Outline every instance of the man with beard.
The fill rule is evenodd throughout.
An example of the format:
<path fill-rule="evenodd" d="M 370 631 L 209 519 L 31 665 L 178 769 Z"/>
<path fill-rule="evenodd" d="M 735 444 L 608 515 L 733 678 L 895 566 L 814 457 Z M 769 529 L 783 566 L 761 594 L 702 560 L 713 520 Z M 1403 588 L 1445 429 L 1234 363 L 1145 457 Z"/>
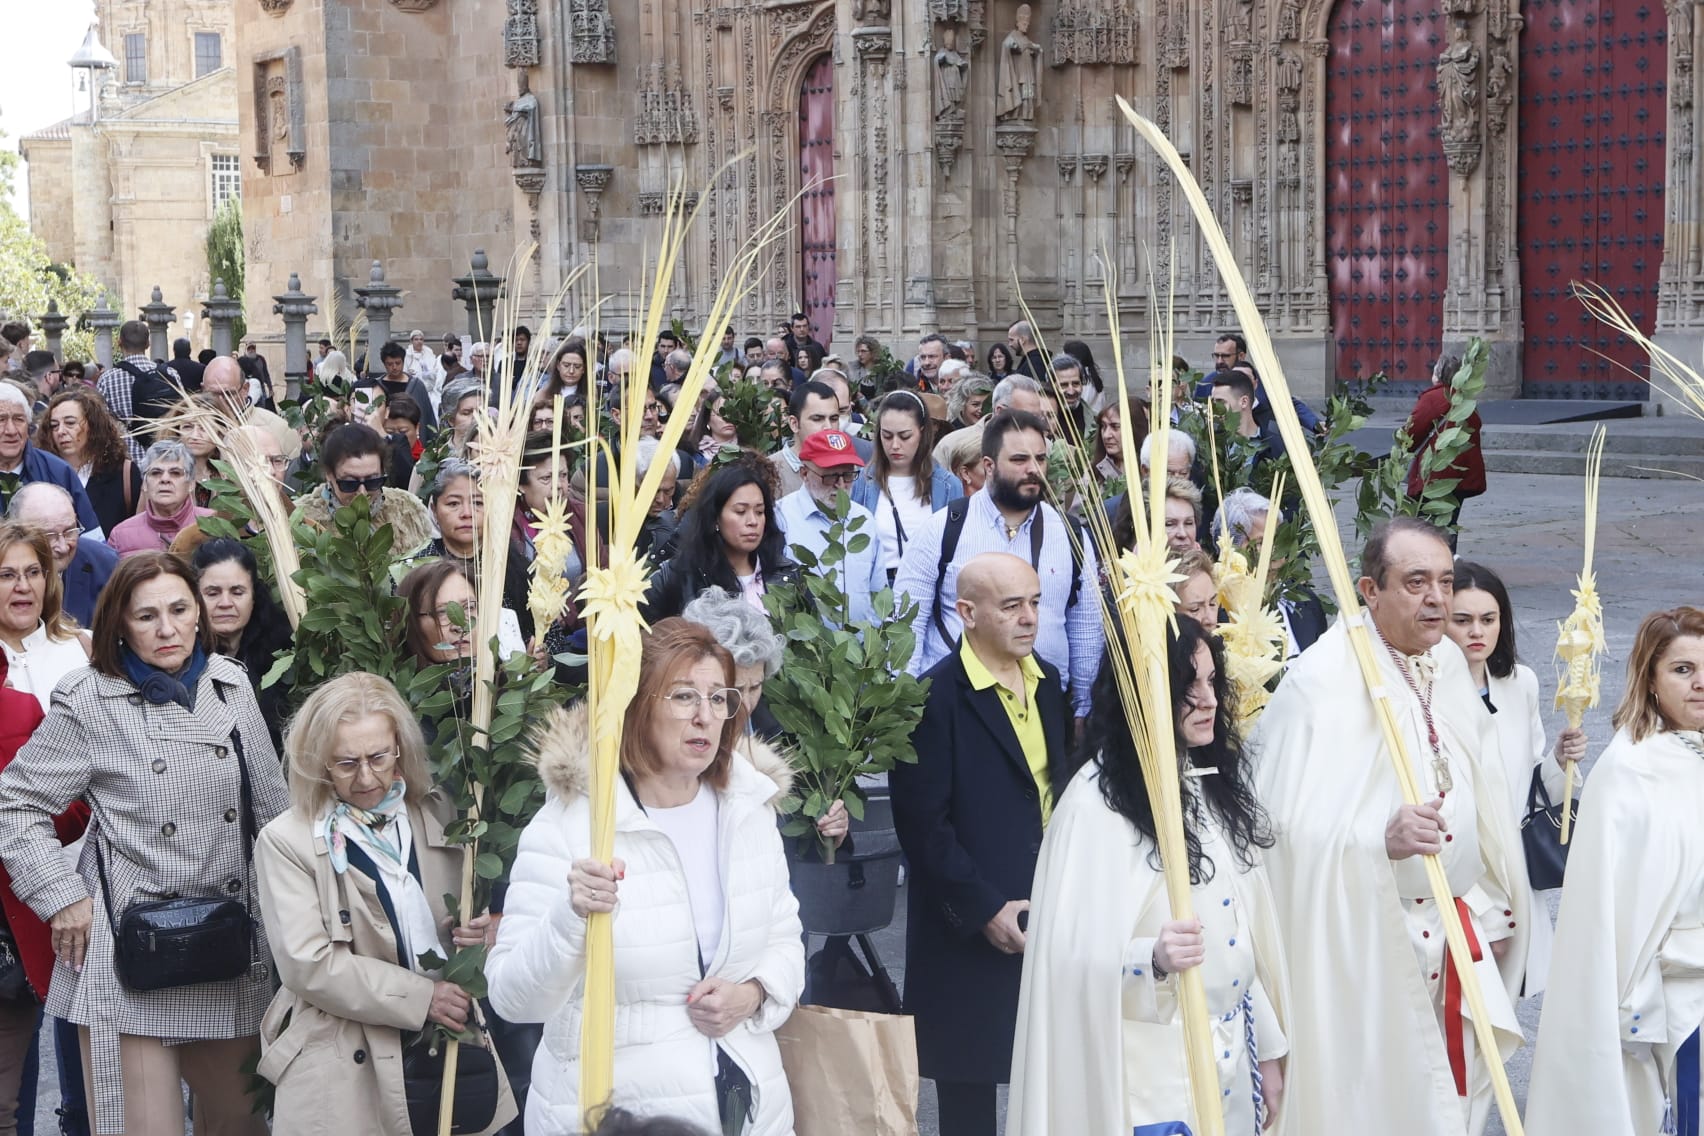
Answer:
<path fill-rule="evenodd" d="M 918 608 L 911 622 L 917 644 L 908 672 L 922 675 L 954 649 L 963 627 L 955 607 L 959 569 L 982 552 L 1006 552 L 1020 557 L 1034 568 L 1041 584 L 1040 619 L 1034 654 L 1057 669 L 1079 723 L 1088 715 L 1090 692 L 1103 649 L 1097 565 L 1091 541 L 1073 537 L 1074 523 L 1044 501 L 1047 452 L 1046 425 L 1036 414 L 1007 410 L 994 415 L 983 428 L 984 488 L 934 514 L 930 521 L 907 546 L 894 583 L 895 594 L 909 595 Z"/>

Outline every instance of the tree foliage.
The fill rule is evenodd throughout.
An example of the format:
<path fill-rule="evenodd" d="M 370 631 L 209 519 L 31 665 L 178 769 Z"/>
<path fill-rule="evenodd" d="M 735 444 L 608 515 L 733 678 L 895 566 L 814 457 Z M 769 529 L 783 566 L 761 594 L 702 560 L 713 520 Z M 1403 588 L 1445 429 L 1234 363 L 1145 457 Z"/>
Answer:
<path fill-rule="evenodd" d="M 16 173 L 17 155 L 0 146 L 0 318 L 24 320 L 39 331 L 36 317 L 47 310 L 49 299 L 56 301 L 60 312 L 72 320 L 61 340 L 65 359 L 93 359 L 93 336 L 78 318 L 98 304 L 102 289 L 94 278 L 51 260 L 43 242 L 30 231 L 27 220 L 17 212 L 11 201 L 12 183 Z"/>
<path fill-rule="evenodd" d="M 233 196 L 226 199 L 217 210 L 206 237 L 206 253 L 209 275 L 209 290 L 213 281 L 223 281 L 232 300 L 241 305 L 244 300 L 244 286 L 246 259 L 240 198 Z M 240 344 L 246 337 L 246 321 L 240 313 L 233 323 L 232 338 L 234 344 Z"/>

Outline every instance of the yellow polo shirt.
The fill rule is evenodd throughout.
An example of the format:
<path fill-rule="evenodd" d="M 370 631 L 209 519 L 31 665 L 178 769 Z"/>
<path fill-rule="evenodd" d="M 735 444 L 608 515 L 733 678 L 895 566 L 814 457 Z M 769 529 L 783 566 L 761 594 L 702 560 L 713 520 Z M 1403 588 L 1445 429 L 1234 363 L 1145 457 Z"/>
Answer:
<path fill-rule="evenodd" d="M 1044 673 L 1032 655 L 1024 657 L 1020 664 L 1025 688 L 1022 700 L 998 681 L 975 654 L 967 635 L 961 642 L 960 656 L 971 685 L 977 691 L 997 686 L 1001 702 L 1014 731 L 1038 790 L 1044 828 L 1049 821 L 1053 805 L 1045 734 L 1037 705 L 1036 694 Z"/>

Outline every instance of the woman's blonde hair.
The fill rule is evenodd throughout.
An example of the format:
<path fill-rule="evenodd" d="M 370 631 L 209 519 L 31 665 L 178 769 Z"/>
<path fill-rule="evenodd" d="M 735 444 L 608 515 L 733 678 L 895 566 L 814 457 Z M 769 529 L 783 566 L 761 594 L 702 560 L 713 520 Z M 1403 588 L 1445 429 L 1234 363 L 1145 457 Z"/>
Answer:
<path fill-rule="evenodd" d="M 11 520 L 2 520 L 0 524 L 0 559 L 4 559 L 14 546 L 22 544 L 30 548 L 42 570 L 44 578 L 44 590 L 41 619 L 50 640 L 61 641 L 75 638 L 78 632 L 78 624 L 63 608 L 63 584 L 54 563 L 51 543 L 45 531 L 38 527 Z"/>
<path fill-rule="evenodd" d="M 1639 627 L 1629 659 L 1626 686 L 1612 719 L 1614 727 L 1628 731 L 1633 741 L 1638 742 L 1672 727 L 1662 717 L 1654 689 L 1657 668 L 1664 654 L 1676 639 L 1684 637 L 1704 637 L 1704 611 L 1689 605 L 1670 610 L 1655 612 L 1647 616 Z"/>
<path fill-rule="evenodd" d="M 293 807 L 310 820 L 324 813 L 336 796 L 328 771 L 340 725 L 373 713 L 391 720 L 400 753 L 393 774 L 406 780 L 406 803 L 417 806 L 433 784 L 427 762 L 427 746 L 421 727 L 395 686 L 385 678 L 366 672 L 350 672 L 329 680 L 314 690 L 289 723 L 284 738 L 286 776 Z"/>

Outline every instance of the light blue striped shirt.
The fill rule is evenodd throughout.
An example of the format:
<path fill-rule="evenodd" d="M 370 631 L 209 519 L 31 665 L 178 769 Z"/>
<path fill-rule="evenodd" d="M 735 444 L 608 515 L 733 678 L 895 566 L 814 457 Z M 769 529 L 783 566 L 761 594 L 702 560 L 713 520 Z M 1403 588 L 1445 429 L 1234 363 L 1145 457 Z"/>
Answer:
<path fill-rule="evenodd" d="M 1035 565 L 1042 587 L 1035 653 L 1059 669 L 1077 717 L 1088 716 L 1091 689 L 1104 648 L 1097 561 L 1092 544 L 1084 533 L 1080 589 L 1076 604 L 1068 609 L 1072 570 L 1071 532 L 1068 524 L 1051 505 L 1041 502 L 1010 539 L 1006 534 L 1004 519 L 985 488 L 968 498 L 965 521 L 952 558 L 941 577 L 939 593 L 942 621 L 952 642 L 943 642 L 933 620 L 935 575 L 949 509 L 938 510 L 907 546 L 894 583 L 895 595 L 908 595 L 918 606 L 912 625 L 918 644 L 907 672 L 921 676 L 949 653 L 963 629 L 955 608 L 958 570 L 975 556 L 985 552 L 1006 552 L 1032 563 L 1032 530 L 1039 514 L 1043 528 L 1040 555 Z"/>
<path fill-rule="evenodd" d="M 847 594 L 850 622 L 877 622 L 871 597 L 887 586 L 887 576 L 879 555 L 880 545 L 875 518 L 869 510 L 855 502 L 849 502 L 848 524 L 860 516 L 864 523 L 853 533 L 847 533 L 846 542 L 859 535 L 868 536 L 869 541 L 860 553 L 848 552 L 841 564 L 832 569 L 837 589 Z M 790 547 L 803 547 L 820 561 L 827 544 L 827 532 L 833 521 L 806 489 L 802 488 L 782 497 L 776 504 L 775 518 Z"/>

